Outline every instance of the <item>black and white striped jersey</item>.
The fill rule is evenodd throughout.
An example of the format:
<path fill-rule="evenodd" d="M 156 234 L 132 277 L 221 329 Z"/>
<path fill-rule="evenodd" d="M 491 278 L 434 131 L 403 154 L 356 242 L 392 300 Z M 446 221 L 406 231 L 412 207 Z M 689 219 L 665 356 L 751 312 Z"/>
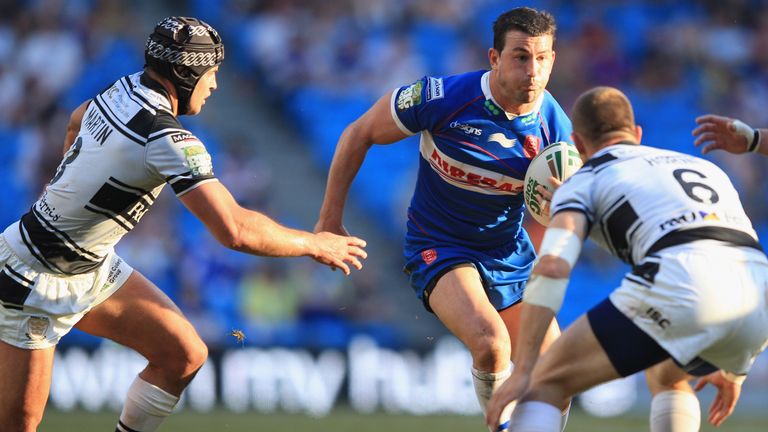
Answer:
<path fill-rule="evenodd" d="M 602 149 L 591 158 L 554 193 L 551 214 L 573 209 L 585 214 L 589 222 L 591 239 L 625 262 L 633 265 L 649 254 L 669 246 L 702 239 L 718 240 L 731 244 L 760 248 L 756 233 L 744 211 L 737 192 L 726 174 L 714 164 L 704 159 L 676 152 L 633 144 L 617 144 Z"/>
<path fill-rule="evenodd" d="M 215 181 L 211 159 L 204 145 L 173 116 L 169 99 L 159 83 L 140 72 L 122 78 L 97 95 L 89 104 L 83 118 L 79 133 L 44 192 L 27 214 L 3 233 L 7 241 L 18 255 L 39 261 L 48 271 L 70 275 L 90 272 L 99 266 L 110 249 L 135 226 L 149 209 L 167 182 L 179 196 L 206 182 Z"/>

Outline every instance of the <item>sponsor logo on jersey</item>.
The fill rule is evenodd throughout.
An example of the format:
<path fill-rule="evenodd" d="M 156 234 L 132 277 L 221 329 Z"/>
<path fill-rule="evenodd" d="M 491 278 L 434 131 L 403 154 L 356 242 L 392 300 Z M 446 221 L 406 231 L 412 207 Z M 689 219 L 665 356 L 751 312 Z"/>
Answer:
<path fill-rule="evenodd" d="M 659 311 L 652 307 L 651 307 L 646 310 L 645 316 L 649 318 L 663 329 L 665 329 L 671 324 L 670 320 L 665 318 Z"/>
<path fill-rule="evenodd" d="M 121 114 L 121 118 L 124 119 L 131 116 L 127 109 L 127 103 L 124 96 L 124 93 L 118 89 L 116 85 L 115 85 L 107 90 L 104 94 L 109 101 L 113 103 L 109 104 L 111 108 Z"/>
<path fill-rule="evenodd" d="M 172 134 L 170 137 L 173 142 L 177 143 L 182 141 L 193 140 L 197 141 L 197 139 L 193 134 L 189 133 L 175 133 L 177 134 Z"/>
<path fill-rule="evenodd" d="M 421 252 L 421 256 L 426 265 L 431 265 L 437 258 L 437 253 L 435 249 L 429 249 Z"/>
<path fill-rule="evenodd" d="M 27 322 L 27 329 L 26 333 L 27 338 L 33 341 L 40 341 L 45 339 L 45 336 L 50 325 L 49 317 L 43 316 L 30 316 Z"/>
<path fill-rule="evenodd" d="M 82 126 L 92 137 L 99 145 L 103 145 L 107 138 L 112 134 L 113 130 L 106 120 L 97 109 L 92 109 L 83 121 Z"/>
<path fill-rule="evenodd" d="M 520 120 L 524 126 L 529 126 L 535 123 L 537 118 L 538 112 L 534 112 L 532 113 L 520 118 Z"/>
<path fill-rule="evenodd" d="M 429 77 L 426 97 L 426 101 L 434 100 L 444 98 L 443 78 L 437 78 Z"/>
<path fill-rule="evenodd" d="M 414 106 L 421 104 L 422 100 L 421 92 L 423 87 L 423 83 L 421 80 L 412 84 L 406 88 L 402 90 L 398 96 L 396 103 L 398 110 L 405 110 Z"/>
<path fill-rule="evenodd" d="M 192 172 L 193 177 L 208 176 L 212 176 L 213 172 L 212 161 L 204 146 L 200 145 L 193 145 L 182 148 L 187 164 Z"/>
<path fill-rule="evenodd" d="M 663 231 L 675 228 L 701 220 L 702 221 L 721 221 L 721 217 L 715 212 L 696 211 L 689 211 L 669 219 L 663 222 L 658 227 Z"/>
<path fill-rule="evenodd" d="M 507 138 L 503 133 L 492 133 L 488 138 L 488 142 L 495 142 L 505 148 L 512 148 L 518 140 L 514 139 Z"/>
<path fill-rule="evenodd" d="M 55 222 L 60 219 L 60 215 L 56 212 L 56 208 L 50 205 L 47 200 L 47 192 L 46 190 L 36 204 L 36 207 L 39 212 L 49 217 L 49 221 Z"/>
<path fill-rule="evenodd" d="M 110 268 L 109 271 L 104 288 L 108 287 L 110 285 L 114 284 L 118 277 L 121 275 L 122 271 L 120 267 L 121 263 L 123 262 L 121 258 L 117 258 Z"/>
<path fill-rule="evenodd" d="M 541 142 L 541 138 L 535 135 L 527 135 L 524 142 L 523 151 L 525 156 L 530 159 L 534 158 L 538 154 Z"/>
<path fill-rule="evenodd" d="M 482 129 L 477 128 L 473 126 L 464 123 L 460 123 L 456 121 L 452 121 L 449 126 L 453 129 L 459 129 L 466 134 L 470 135 L 481 136 L 482 134 Z"/>
<path fill-rule="evenodd" d="M 430 165 L 447 183 L 463 189 L 490 195 L 497 195 L 501 194 L 516 195 L 523 191 L 523 184 L 522 180 L 455 160 L 441 152 L 435 145 L 431 138 L 422 140 L 420 151 L 422 156 Z"/>

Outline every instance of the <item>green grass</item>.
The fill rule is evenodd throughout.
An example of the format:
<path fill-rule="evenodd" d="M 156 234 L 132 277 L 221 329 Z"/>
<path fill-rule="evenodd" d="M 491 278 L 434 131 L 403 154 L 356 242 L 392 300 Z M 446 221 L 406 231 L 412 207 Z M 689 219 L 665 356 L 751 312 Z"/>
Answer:
<path fill-rule="evenodd" d="M 265 415 L 252 413 L 236 414 L 224 411 L 216 411 L 204 414 L 186 411 L 172 415 L 160 428 L 160 432 L 211 432 L 262 432 L 296 432 L 301 431 L 324 432 L 421 432 L 428 431 L 451 432 L 487 432 L 479 416 L 468 417 L 451 415 L 437 416 L 415 416 L 378 414 L 364 415 L 340 409 L 327 417 L 315 418 L 302 415 L 280 414 Z M 94 413 L 82 412 L 64 413 L 49 409 L 40 427 L 39 432 L 113 432 L 117 413 Z M 605 419 L 591 417 L 578 410 L 572 410 L 567 432 L 620 432 L 649 431 L 647 420 L 642 414 Z M 702 426 L 702 431 L 753 432 L 765 432 L 768 428 L 768 418 L 733 417 L 718 429 L 707 424 Z"/>

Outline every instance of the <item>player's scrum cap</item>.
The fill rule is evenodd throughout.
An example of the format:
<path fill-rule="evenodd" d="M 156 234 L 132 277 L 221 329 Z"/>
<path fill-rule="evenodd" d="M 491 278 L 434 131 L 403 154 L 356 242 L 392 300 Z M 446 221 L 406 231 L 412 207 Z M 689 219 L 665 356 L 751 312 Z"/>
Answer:
<path fill-rule="evenodd" d="M 217 32 L 208 24 L 195 18 L 181 17 L 169 17 L 159 22 L 147 41 L 145 55 L 154 59 L 172 64 L 193 67 L 212 67 L 221 63 L 224 57 L 224 47 L 221 39 Z"/>

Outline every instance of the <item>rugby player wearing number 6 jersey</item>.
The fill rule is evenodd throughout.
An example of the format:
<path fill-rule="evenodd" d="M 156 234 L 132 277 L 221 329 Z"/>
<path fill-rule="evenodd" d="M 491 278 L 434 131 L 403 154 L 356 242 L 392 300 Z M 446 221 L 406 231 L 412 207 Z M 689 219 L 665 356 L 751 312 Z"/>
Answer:
<path fill-rule="evenodd" d="M 366 243 L 360 239 L 325 232 L 316 234 L 285 228 L 264 215 L 239 206 L 226 188 L 215 179 L 211 159 L 204 145 L 178 122 L 177 115 L 196 115 L 217 85 L 216 74 L 225 50 L 216 30 L 195 18 L 169 17 L 160 22 L 147 40 L 144 71 L 125 76 L 75 110 L 67 128 L 64 159 L 40 198 L 27 214 L 0 234 L 0 430 L 18 432 L 34 432 L 42 418 L 50 386 L 55 344 L 74 326 L 93 335 L 109 338 L 142 354 L 149 362 L 130 387 L 116 430 L 122 432 L 154 432 L 178 402 L 180 394 L 206 360 L 207 348 L 183 314 L 167 296 L 114 253 L 113 246 L 142 219 L 166 183 L 223 245 L 248 254 L 271 256 L 305 256 L 348 273 L 350 265 L 360 269 Z"/>
<path fill-rule="evenodd" d="M 329 173 L 326 192 L 315 231 L 347 232 L 342 225 L 343 211 L 349 188 L 372 144 L 389 144 L 420 132 L 418 179 L 409 209 L 404 254 L 405 270 L 418 297 L 471 352 L 473 363 L 472 375 L 478 399 L 484 409 L 491 394 L 509 375 L 510 363 L 516 356 L 510 341 L 518 335 L 519 303 L 535 257 L 535 252 L 528 235 L 521 225 L 524 211 L 523 180 L 530 161 L 543 147 L 555 142 L 570 140 L 571 123 L 555 99 L 545 90 L 555 58 L 553 47 L 556 28 L 554 18 L 546 12 L 523 7 L 500 14 L 493 26 L 493 47 L 489 49 L 490 71 L 482 70 L 449 77 L 426 77 L 384 95 L 360 118 L 346 128 L 339 140 Z M 548 329 L 545 345 L 558 336 L 558 326 L 554 322 Z"/>
<path fill-rule="evenodd" d="M 740 393 L 740 387 L 755 358 L 768 344 L 768 261 L 729 177 L 714 164 L 697 157 L 640 145 L 641 131 L 635 124 L 631 104 L 619 90 L 600 86 L 579 96 L 572 111 L 575 143 L 586 163 L 556 191 L 550 208 L 553 216 L 542 243 L 539 262 L 535 267 L 524 296 L 521 326 L 526 329 L 518 340 L 518 362 L 509 380 L 497 391 L 490 402 L 486 420 L 491 428 L 499 423 L 502 410 L 510 401 L 521 399 L 511 421 L 511 431 L 559 431 L 559 406 L 568 398 L 597 384 L 645 370 L 653 398 L 651 409 L 651 431 L 699 431 L 699 403 L 687 381 L 693 376 L 703 376 L 697 389 L 711 382 L 719 391 L 709 411 L 709 421 L 718 427 L 732 412 Z M 561 305 L 572 267 L 587 236 L 633 268 L 608 298 L 581 317 L 538 359 L 541 342 L 550 322 Z"/>

